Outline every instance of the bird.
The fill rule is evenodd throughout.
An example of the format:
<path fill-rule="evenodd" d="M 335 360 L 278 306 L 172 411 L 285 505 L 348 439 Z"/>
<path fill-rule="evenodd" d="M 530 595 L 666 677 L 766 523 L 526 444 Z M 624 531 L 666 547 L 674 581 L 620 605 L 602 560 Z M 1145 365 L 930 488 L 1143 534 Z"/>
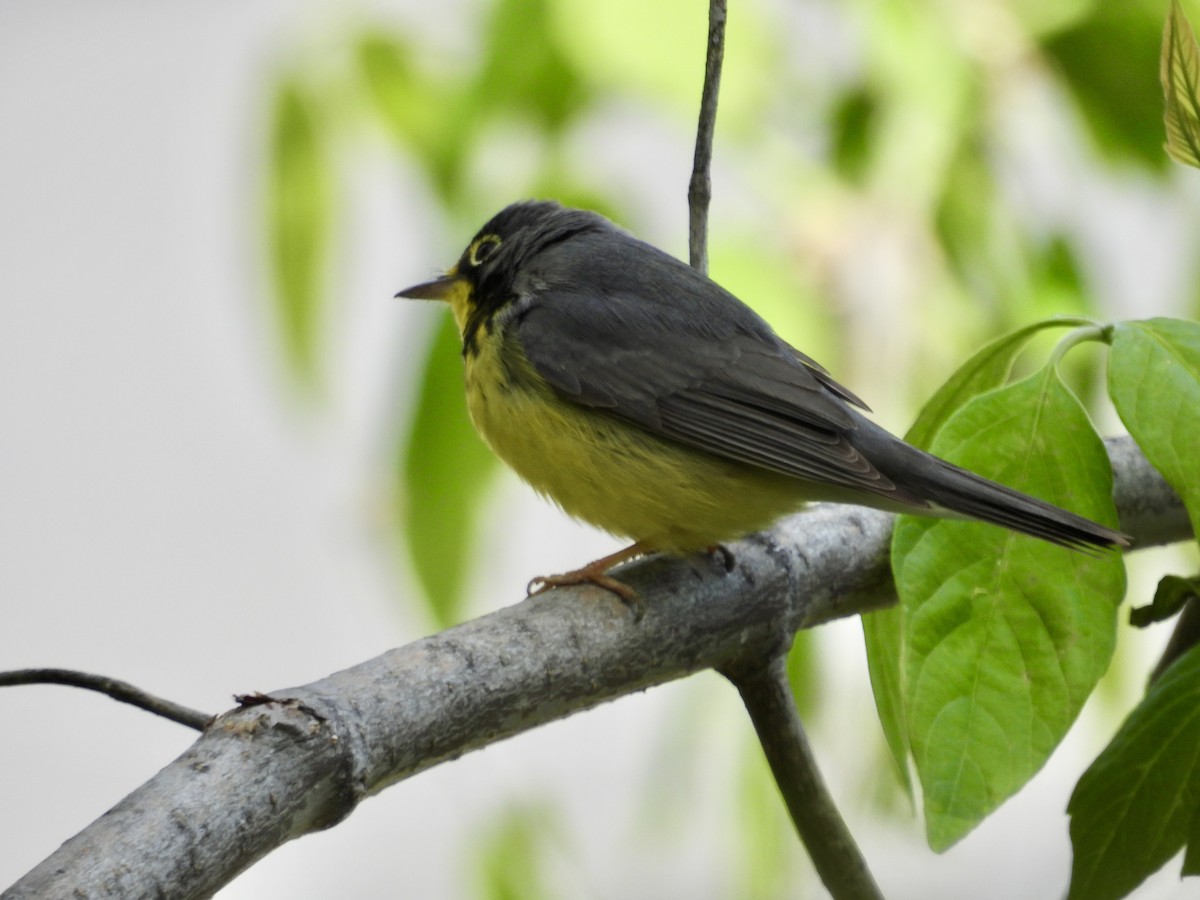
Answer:
<path fill-rule="evenodd" d="M 944 461 L 894 436 L 865 415 L 869 407 L 814 360 L 785 341 L 751 308 L 698 270 L 620 228 L 602 215 L 547 200 L 525 200 L 504 207 L 477 232 L 454 265 L 441 276 L 399 291 L 396 297 L 447 302 L 461 337 L 468 411 L 479 435 L 522 479 L 570 515 L 633 543 L 571 572 L 534 578 L 528 591 L 589 582 L 614 592 L 637 610 L 637 593 L 607 570 L 635 556 L 656 552 L 675 555 L 720 551 L 731 561 L 724 544 L 761 530 L 812 501 L 847 503 L 906 513 L 980 520 L 1067 547 L 1089 550 L 1129 546 L 1126 535 Z"/>

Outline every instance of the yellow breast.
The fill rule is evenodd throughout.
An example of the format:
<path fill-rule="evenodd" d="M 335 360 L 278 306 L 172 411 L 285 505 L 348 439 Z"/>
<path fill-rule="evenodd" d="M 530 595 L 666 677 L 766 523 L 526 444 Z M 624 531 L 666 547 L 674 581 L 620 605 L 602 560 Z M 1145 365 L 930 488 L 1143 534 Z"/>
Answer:
<path fill-rule="evenodd" d="M 528 483 L 571 515 L 617 535 L 642 541 L 662 551 L 682 553 L 700 550 L 760 529 L 802 504 L 799 481 L 699 452 L 654 436 L 630 422 L 557 398 L 514 347 L 489 334 L 466 360 L 467 403 L 475 426 L 490 447 Z"/>

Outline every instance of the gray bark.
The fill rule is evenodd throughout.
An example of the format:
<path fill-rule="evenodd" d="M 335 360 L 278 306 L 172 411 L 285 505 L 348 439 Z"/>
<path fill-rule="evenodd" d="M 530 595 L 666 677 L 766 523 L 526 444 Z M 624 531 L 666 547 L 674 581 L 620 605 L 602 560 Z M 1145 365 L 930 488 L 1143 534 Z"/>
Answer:
<path fill-rule="evenodd" d="M 270 700 L 221 714 L 189 750 L 64 845 L 3 894 L 2 898 L 206 897 L 285 841 L 338 823 L 366 796 L 448 759 L 600 703 L 705 669 L 727 669 L 736 659 L 778 653 L 799 630 L 896 602 L 886 556 L 892 516 L 857 507 L 817 506 L 730 547 L 738 564 L 727 574 L 719 558 L 645 559 L 623 567 L 619 575 L 642 596 L 646 617 L 636 625 L 628 608 L 612 594 L 589 587 L 554 590 L 405 646 L 311 684 L 272 693 Z M 1188 539 L 1192 530 L 1181 502 L 1128 438 L 1108 441 L 1122 526 L 1140 547 Z"/>

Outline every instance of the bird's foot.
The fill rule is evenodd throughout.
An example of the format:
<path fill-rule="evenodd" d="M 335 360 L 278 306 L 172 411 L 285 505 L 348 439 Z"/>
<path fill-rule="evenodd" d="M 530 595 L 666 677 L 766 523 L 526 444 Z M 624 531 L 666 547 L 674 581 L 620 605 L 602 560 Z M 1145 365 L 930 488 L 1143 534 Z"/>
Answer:
<path fill-rule="evenodd" d="M 566 573 L 536 577 L 529 582 L 526 593 L 531 596 L 551 588 L 584 584 L 590 583 L 616 594 L 631 611 L 636 621 L 640 621 L 644 614 L 644 608 L 636 591 L 628 585 L 600 571 L 591 571 L 588 566 Z"/>
<path fill-rule="evenodd" d="M 550 588 L 584 584 L 593 584 L 617 595 L 633 614 L 635 621 L 640 621 L 644 614 L 644 608 L 636 591 L 627 584 L 607 574 L 607 570 L 634 557 L 648 552 L 648 548 L 639 542 L 575 570 L 560 574 L 534 577 L 527 586 L 527 595 L 534 595 Z"/>

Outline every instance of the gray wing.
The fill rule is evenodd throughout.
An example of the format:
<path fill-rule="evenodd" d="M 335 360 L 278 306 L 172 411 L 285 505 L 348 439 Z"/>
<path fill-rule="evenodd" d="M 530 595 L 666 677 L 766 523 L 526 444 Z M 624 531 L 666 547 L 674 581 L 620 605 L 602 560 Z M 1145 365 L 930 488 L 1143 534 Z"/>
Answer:
<path fill-rule="evenodd" d="M 885 496 L 897 501 L 921 503 L 882 474 L 853 443 L 862 420 L 847 404 L 862 404 L 811 360 L 785 343 L 748 308 L 705 280 L 705 289 L 665 302 L 627 293 L 610 292 L 601 303 L 593 296 L 556 290 L 525 308 L 509 327 L 532 367 L 564 398 L 630 421 L 652 433 L 716 455 L 799 478 Z"/>

